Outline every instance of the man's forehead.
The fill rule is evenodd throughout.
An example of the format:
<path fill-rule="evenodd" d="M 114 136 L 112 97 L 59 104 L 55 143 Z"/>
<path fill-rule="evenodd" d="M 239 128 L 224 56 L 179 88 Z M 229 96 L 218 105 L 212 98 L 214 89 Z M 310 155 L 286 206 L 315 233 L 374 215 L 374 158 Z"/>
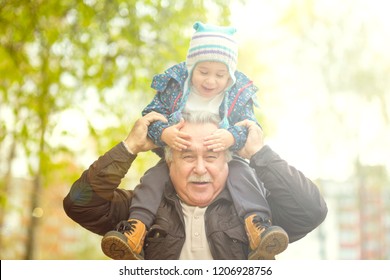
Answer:
<path fill-rule="evenodd" d="M 218 129 L 217 125 L 216 125 L 212 123 L 198 124 L 187 123 L 183 126 L 182 131 L 187 133 L 191 136 L 191 140 L 194 141 L 198 141 L 202 140 L 203 142 L 204 137 L 208 136 L 215 132 Z"/>

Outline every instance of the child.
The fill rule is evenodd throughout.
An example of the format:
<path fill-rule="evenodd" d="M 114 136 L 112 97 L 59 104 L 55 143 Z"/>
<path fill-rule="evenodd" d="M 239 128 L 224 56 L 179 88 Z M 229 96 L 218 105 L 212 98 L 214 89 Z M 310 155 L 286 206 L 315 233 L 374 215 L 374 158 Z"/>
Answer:
<path fill-rule="evenodd" d="M 245 128 L 234 124 L 245 119 L 256 121 L 253 109 L 255 94 L 257 89 L 243 73 L 236 71 L 238 52 L 237 45 L 232 35 L 236 32 L 234 28 L 208 25 L 197 22 L 194 26 L 195 32 L 191 40 L 186 61 L 170 68 L 163 73 L 154 77 L 151 87 L 158 91 L 153 100 L 143 111 L 143 116 L 153 110 L 162 114 L 167 118 L 168 123 L 157 121 L 149 126 L 148 136 L 159 146 L 169 145 L 172 149 L 181 150 L 187 148 L 189 135 L 179 131 L 182 125 L 181 114 L 185 112 L 198 111 L 210 111 L 221 116 L 220 128 L 212 135 L 205 139 L 205 145 L 216 152 L 228 149 L 235 151 L 240 150 L 246 142 L 247 132 Z M 261 182 L 257 185 L 248 185 L 248 176 L 253 176 L 253 172 L 247 163 L 235 156 L 229 164 L 229 189 L 237 212 L 244 222 L 250 245 L 249 259 L 274 259 L 275 255 L 285 250 L 288 244 L 288 235 L 282 228 L 271 225 L 271 213 L 266 198 L 266 191 Z M 102 250 L 108 256 L 114 259 L 142 259 L 141 253 L 147 231 L 153 223 L 157 211 L 162 198 L 164 186 L 169 180 L 169 173 L 165 161 L 161 160 L 156 166 L 148 170 L 142 178 L 139 186 L 134 190 L 129 219 L 120 223 L 115 230 L 107 233 L 102 240 Z M 119 247 L 123 249 L 120 255 L 116 252 Z"/>

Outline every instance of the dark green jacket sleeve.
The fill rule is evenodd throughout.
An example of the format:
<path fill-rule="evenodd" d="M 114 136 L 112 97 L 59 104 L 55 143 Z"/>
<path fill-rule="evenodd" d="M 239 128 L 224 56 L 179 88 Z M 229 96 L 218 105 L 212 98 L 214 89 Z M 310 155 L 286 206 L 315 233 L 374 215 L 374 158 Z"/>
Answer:
<path fill-rule="evenodd" d="M 272 218 L 273 224 L 283 227 L 289 235 L 290 242 L 295 241 L 305 236 L 323 222 L 327 214 L 328 209 L 326 203 L 317 186 L 303 174 L 295 168 L 291 166 L 269 147 L 269 146 L 265 146 L 251 158 L 250 165 L 254 168 L 259 179 L 264 183 L 264 187 L 269 191 L 268 200 L 272 213 Z"/>
<path fill-rule="evenodd" d="M 130 202 L 133 194 L 131 191 L 118 188 L 122 179 L 126 174 L 135 158 L 135 156 L 130 154 L 121 142 L 95 161 L 88 169 L 84 171 L 79 179 L 74 182 L 69 192 L 63 202 L 63 206 L 66 213 L 70 218 L 85 228 L 97 234 L 103 235 L 107 232 L 115 228 L 118 222 L 128 219 Z"/>

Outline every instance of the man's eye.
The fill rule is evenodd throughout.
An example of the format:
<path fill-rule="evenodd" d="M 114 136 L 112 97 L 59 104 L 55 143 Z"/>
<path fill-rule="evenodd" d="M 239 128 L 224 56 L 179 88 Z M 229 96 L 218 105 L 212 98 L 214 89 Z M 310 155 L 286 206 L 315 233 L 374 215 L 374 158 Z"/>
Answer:
<path fill-rule="evenodd" d="M 186 160 L 192 160 L 194 157 L 195 156 L 189 155 L 184 155 L 182 158 Z"/>
<path fill-rule="evenodd" d="M 207 157 L 206 155 L 206 160 L 210 162 L 211 161 L 213 161 L 218 158 L 217 157 L 216 155 L 208 155 Z"/>

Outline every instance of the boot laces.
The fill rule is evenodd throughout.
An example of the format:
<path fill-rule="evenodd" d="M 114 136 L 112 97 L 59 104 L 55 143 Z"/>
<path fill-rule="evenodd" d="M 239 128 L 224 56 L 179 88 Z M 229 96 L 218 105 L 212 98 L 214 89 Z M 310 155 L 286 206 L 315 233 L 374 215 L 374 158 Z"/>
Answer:
<path fill-rule="evenodd" d="M 130 234 L 134 232 L 136 227 L 137 221 L 132 220 L 128 221 L 124 220 L 126 221 L 121 221 L 116 227 L 116 231 L 120 232 L 124 234 L 125 232 L 129 232 Z"/>
<path fill-rule="evenodd" d="M 257 215 L 253 218 L 253 220 L 252 221 L 256 228 L 257 227 L 259 230 L 267 228 L 271 226 L 271 221 L 269 219 L 265 219 Z"/>

